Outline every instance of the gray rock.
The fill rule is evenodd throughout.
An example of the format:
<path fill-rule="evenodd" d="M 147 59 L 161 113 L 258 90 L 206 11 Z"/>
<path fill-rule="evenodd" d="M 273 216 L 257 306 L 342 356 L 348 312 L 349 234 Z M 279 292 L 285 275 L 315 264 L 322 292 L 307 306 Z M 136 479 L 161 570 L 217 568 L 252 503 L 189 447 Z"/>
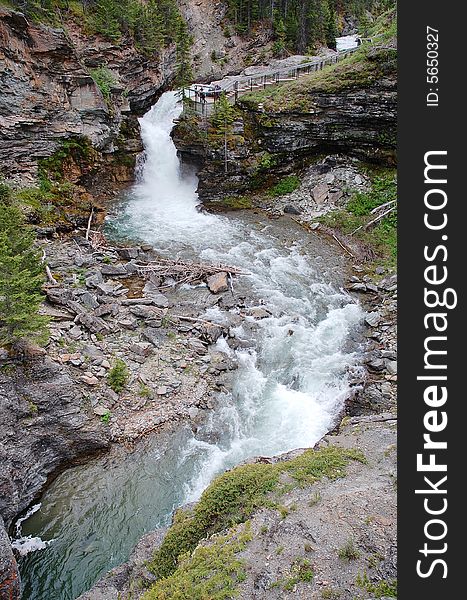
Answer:
<path fill-rule="evenodd" d="M 130 346 L 130 351 L 142 357 L 147 357 L 152 353 L 153 349 L 153 347 L 151 343 L 147 342 L 138 342 L 140 343 L 135 343 Z"/>
<path fill-rule="evenodd" d="M 130 306 L 129 311 L 134 315 L 140 318 L 145 319 L 160 319 L 161 315 L 161 311 L 155 307 L 151 306 L 143 305 L 137 305 L 133 306 Z"/>
<path fill-rule="evenodd" d="M 99 384 L 99 382 L 97 378 L 92 374 L 85 374 L 79 378 L 82 382 L 90 386 L 95 386 Z"/>
<path fill-rule="evenodd" d="M 150 298 L 155 306 L 161 308 L 169 308 L 169 301 L 167 297 L 159 292 L 158 288 L 150 281 L 144 285 L 143 293 Z"/>
<path fill-rule="evenodd" d="M 283 210 L 285 214 L 300 215 L 301 213 L 301 211 L 294 206 L 289 204 L 290 205 L 286 205 Z"/>
<path fill-rule="evenodd" d="M 156 347 L 159 347 L 165 337 L 158 328 L 147 327 L 142 333 L 142 336 L 150 342 Z"/>
<path fill-rule="evenodd" d="M 128 274 L 123 264 L 111 264 L 107 265 L 104 265 L 101 267 L 101 271 L 104 276 L 108 276 L 115 277 L 125 276 Z"/>
<path fill-rule="evenodd" d="M 122 290 L 122 286 L 123 285 L 110 282 L 101 282 L 103 283 L 99 283 L 95 286 L 100 293 L 106 295 L 111 295 L 109 296 L 115 295 L 121 288 Z"/>
<path fill-rule="evenodd" d="M 379 312 L 378 311 L 374 311 L 372 312 L 367 314 L 365 318 L 365 323 L 371 327 L 375 327 L 378 326 L 381 321 L 381 316 Z"/>
<path fill-rule="evenodd" d="M 138 272 L 138 268 L 136 264 L 134 262 L 130 261 L 124 265 L 125 271 L 130 275 L 136 274 Z"/>
<path fill-rule="evenodd" d="M 350 285 L 348 289 L 358 292 L 365 292 L 367 291 L 367 287 L 365 283 L 359 282 L 358 283 L 354 283 Z"/>
<path fill-rule="evenodd" d="M 86 287 L 91 288 L 96 288 L 99 284 L 103 282 L 103 277 L 101 272 L 97 270 L 97 272 L 90 276 L 85 279 L 85 283 Z"/>
<path fill-rule="evenodd" d="M 327 197 L 329 189 L 327 184 L 325 183 L 320 183 L 314 187 L 312 191 L 312 195 L 315 202 L 319 205 L 323 204 Z"/>
<path fill-rule="evenodd" d="M 188 415 L 190 419 L 194 420 L 198 416 L 200 411 L 199 410 L 198 408 L 191 406 L 188 410 Z"/>
<path fill-rule="evenodd" d="M 368 362 L 367 363 L 368 369 L 371 371 L 376 372 L 380 372 L 386 369 L 386 363 L 384 359 L 374 359 Z"/>
<path fill-rule="evenodd" d="M 333 205 L 338 203 L 341 198 L 342 198 L 343 194 L 343 192 L 339 190 L 340 191 L 330 192 L 328 195 L 328 199 L 329 203 Z"/>
<path fill-rule="evenodd" d="M 110 315 L 115 316 L 119 313 L 120 307 L 117 303 L 106 303 L 101 305 L 93 311 L 94 316 L 99 317 Z"/>
<path fill-rule="evenodd" d="M 83 305 L 85 307 L 89 309 L 96 309 L 99 305 L 99 304 L 95 296 L 89 292 L 84 292 L 80 297 L 80 301 Z"/>
<path fill-rule="evenodd" d="M 89 313 L 83 313 L 77 316 L 77 322 L 81 323 L 88 330 L 93 333 L 100 333 L 110 331 L 111 327 L 101 318 L 93 315 Z"/>
<path fill-rule="evenodd" d="M 79 326 L 75 325 L 70 329 L 69 334 L 72 339 L 77 340 L 81 339 L 83 332 L 81 328 Z"/>
<path fill-rule="evenodd" d="M 117 321 L 117 324 L 125 329 L 132 330 L 133 330 L 137 329 L 138 325 L 138 323 L 137 319 L 130 315 L 128 317 L 122 318 Z"/>
<path fill-rule="evenodd" d="M 138 247 L 127 247 L 123 248 L 118 248 L 117 251 L 121 258 L 125 259 L 126 260 L 130 260 L 138 258 L 141 249 Z"/>
<path fill-rule="evenodd" d="M 88 267 L 94 264 L 95 260 L 92 255 L 88 255 L 76 254 L 75 258 L 74 259 L 74 264 L 79 267 Z"/>
<path fill-rule="evenodd" d="M 252 316 L 256 319 L 262 319 L 267 318 L 271 316 L 271 313 L 265 309 L 264 309 L 260 307 L 253 307 L 255 308 L 251 308 L 249 312 L 251 316 Z"/>
<path fill-rule="evenodd" d="M 386 357 L 385 361 L 385 365 L 387 370 L 389 374 L 394 375 L 398 374 L 397 373 L 397 361 L 388 359 Z"/>
<path fill-rule="evenodd" d="M 143 305 L 153 305 L 153 300 L 150 298 L 128 298 L 130 299 L 126 299 L 122 300 L 122 305 L 126 306 Z"/>

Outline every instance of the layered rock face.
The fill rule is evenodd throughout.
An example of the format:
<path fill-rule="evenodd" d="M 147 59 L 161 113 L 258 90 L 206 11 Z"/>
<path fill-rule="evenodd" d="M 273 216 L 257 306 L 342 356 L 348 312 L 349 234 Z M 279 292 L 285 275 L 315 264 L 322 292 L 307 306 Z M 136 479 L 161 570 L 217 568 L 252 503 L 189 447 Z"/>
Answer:
<path fill-rule="evenodd" d="M 260 104 L 254 105 L 240 101 L 240 119 L 234 124 L 227 143 L 228 148 L 226 161 L 224 146 L 220 139 L 214 144 L 201 135 L 195 135 L 192 121 L 189 127 L 182 121 L 174 130 L 174 141 L 183 158 L 199 166 L 199 195 L 204 204 L 214 204 L 227 196 L 243 194 L 272 183 L 271 174 L 273 170 L 276 179 L 308 164 L 320 156 L 333 153 L 355 157 L 367 162 L 389 165 L 395 165 L 396 113 L 397 106 L 395 77 L 385 77 L 375 83 L 371 87 L 333 92 L 313 92 L 311 99 L 313 108 L 304 110 L 282 110 L 275 112 L 266 112 Z"/>
<path fill-rule="evenodd" d="M 85 37 L 76 25 L 70 24 L 66 30 L 31 23 L 20 13 L 0 7 L 0 81 L 2 91 L 0 95 L 0 173 L 5 177 L 23 182 L 35 178 L 38 160 L 49 156 L 59 149 L 63 140 L 75 136 L 87 138 L 97 150 L 105 154 L 117 151 L 139 152 L 141 148 L 135 115 L 142 113 L 150 107 L 173 76 L 175 53 L 173 48 L 166 49 L 158 63 L 151 62 L 138 53 L 130 42 L 116 46 L 97 37 Z M 92 69 L 104 66 L 112 72 L 116 82 L 112 87 L 109 98 L 104 97 L 91 75 Z M 131 135 L 121 135 L 122 130 L 129 130 Z M 132 125 L 125 128 L 125 123 Z"/>
<path fill-rule="evenodd" d="M 85 394 L 78 391 L 72 380 L 59 365 L 48 359 L 41 359 L 22 367 L 17 365 L 12 376 L 8 373 L 8 364 L 2 371 L 0 378 L 0 413 L 2 417 L 2 426 L 0 432 L 0 461 L 2 465 L 0 482 L 0 600 L 13 600 L 20 597 L 20 586 L 18 570 L 4 526 L 8 527 L 15 516 L 37 498 L 49 478 L 78 458 L 109 447 L 109 434 L 106 429 L 96 422 L 86 404 Z"/>

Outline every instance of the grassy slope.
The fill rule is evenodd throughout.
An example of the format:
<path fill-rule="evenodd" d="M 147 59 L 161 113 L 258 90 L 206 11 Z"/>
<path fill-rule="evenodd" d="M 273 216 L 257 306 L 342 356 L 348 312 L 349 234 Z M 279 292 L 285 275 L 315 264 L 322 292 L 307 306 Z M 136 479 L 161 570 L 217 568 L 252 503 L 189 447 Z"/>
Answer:
<path fill-rule="evenodd" d="M 358 451 L 330 446 L 316 451 L 309 450 L 292 460 L 271 464 L 260 463 L 240 466 L 216 478 L 205 491 L 193 510 L 181 510 L 176 513 L 173 524 L 167 533 L 161 546 L 156 552 L 149 568 L 160 580 L 144 595 L 145 600 L 160 600 L 177 597 L 193 600 L 203 599 L 220 600 L 231 596 L 236 584 L 244 578 L 243 565 L 236 555 L 248 541 L 247 520 L 261 505 L 282 510 L 279 501 L 281 495 L 291 487 L 309 485 L 325 477 L 332 479 L 344 476 L 349 462 L 353 460 L 365 462 L 365 457 Z M 243 523 L 247 524 L 218 538 L 213 550 L 204 548 L 200 542 L 214 534 L 225 531 Z M 226 582 L 230 582 L 228 590 L 229 595 L 225 596 Z M 183 590 L 183 595 L 175 595 L 178 590 Z"/>

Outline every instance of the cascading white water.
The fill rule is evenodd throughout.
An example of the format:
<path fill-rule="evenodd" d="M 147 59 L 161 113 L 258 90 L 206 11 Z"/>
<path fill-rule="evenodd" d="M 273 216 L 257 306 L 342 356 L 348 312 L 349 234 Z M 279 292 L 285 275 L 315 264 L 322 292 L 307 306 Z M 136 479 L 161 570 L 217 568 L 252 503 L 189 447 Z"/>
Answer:
<path fill-rule="evenodd" d="M 141 179 L 127 195 L 119 212 L 108 220 L 109 235 L 151 243 L 161 254 L 233 264 L 250 273 L 234 284 L 270 315 L 258 321 L 247 315 L 236 330 L 237 337 L 243 339 L 248 349 L 232 351 L 223 337 L 217 343 L 219 350 L 235 355 L 238 364 L 231 393 L 225 394 L 195 435 L 189 426 L 166 439 L 147 440 L 136 452 L 117 461 L 100 460 L 62 474 L 43 497 L 41 509 L 22 525 L 24 533 L 55 541 L 42 550 L 27 557 L 22 566 L 26 600 L 71 600 L 93 583 L 101 573 L 126 559 L 134 543 L 144 532 L 166 522 L 174 506 L 197 499 L 215 475 L 249 457 L 282 453 L 294 448 L 311 446 L 332 427 L 349 392 L 348 369 L 358 362 L 358 349 L 351 339 L 364 313 L 336 284 L 335 262 L 326 257 L 325 243 L 308 238 L 303 232 L 265 219 L 236 214 L 234 218 L 206 214 L 197 210 L 196 177 L 182 171 L 170 133 L 181 107 L 174 92 L 168 92 L 140 121 L 146 156 Z M 217 307 L 207 310 L 203 318 L 224 323 L 229 321 L 230 313 Z"/>
<path fill-rule="evenodd" d="M 254 336 L 255 351 L 238 353 L 240 368 L 236 375 L 232 397 L 226 400 L 221 410 L 215 412 L 197 437 L 190 440 L 180 460 L 192 460 L 196 464 L 194 480 L 186 483 L 187 500 L 195 500 L 216 473 L 254 454 L 274 454 L 314 444 L 332 425 L 348 392 L 346 368 L 354 362 L 355 355 L 341 351 L 349 332 L 361 319 L 361 310 L 348 296 L 338 291 L 319 277 L 311 257 L 306 257 L 297 245 L 282 247 L 265 226 L 248 229 L 244 222 L 203 213 L 197 210 L 196 177 L 182 177 L 177 151 L 169 134 L 181 109 L 174 92 L 163 95 L 157 105 L 140 121 L 147 155 L 143 176 L 124 212 L 117 217 L 117 229 L 131 237 L 136 235 L 160 249 L 168 248 L 180 254 L 200 255 L 203 259 L 236 265 L 249 271 L 251 292 L 272 315 L 261 320 L 254 333 L 243 331 L 245 337 Z M 208 434 L 224 430 L 224 435 L 210 443 Z M 221 312 L 216 318 L 223 320 Z"/>

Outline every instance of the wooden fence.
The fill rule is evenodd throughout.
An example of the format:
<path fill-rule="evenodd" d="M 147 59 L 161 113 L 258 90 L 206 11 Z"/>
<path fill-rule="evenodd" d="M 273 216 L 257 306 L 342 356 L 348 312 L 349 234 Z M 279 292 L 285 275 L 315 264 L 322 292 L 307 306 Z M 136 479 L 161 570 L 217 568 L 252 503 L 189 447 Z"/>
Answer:
<path fill-rule="evenodd" d="M 252 76 L 240 76 L 236 78 L 227 78 L 218 83 L 218 89 L 209 92 L 205 91 L 209 86 L 199 84 L 182 89 L 184 96 L 192 101 L 192 107 L 201 114 L 208 114 L 213 110 L 218 99 L 223 91 L 231 103 L 235 103 L 240 96 L 256 90 L 265 89 L 272 85 L 295 80 L 299 78 L 321 70 L 326 66 L 336 63 L 355 51 L 358 47 L 350 48 L 324 58 L 318 58 L 290 67 L 263 72 Z"/>

